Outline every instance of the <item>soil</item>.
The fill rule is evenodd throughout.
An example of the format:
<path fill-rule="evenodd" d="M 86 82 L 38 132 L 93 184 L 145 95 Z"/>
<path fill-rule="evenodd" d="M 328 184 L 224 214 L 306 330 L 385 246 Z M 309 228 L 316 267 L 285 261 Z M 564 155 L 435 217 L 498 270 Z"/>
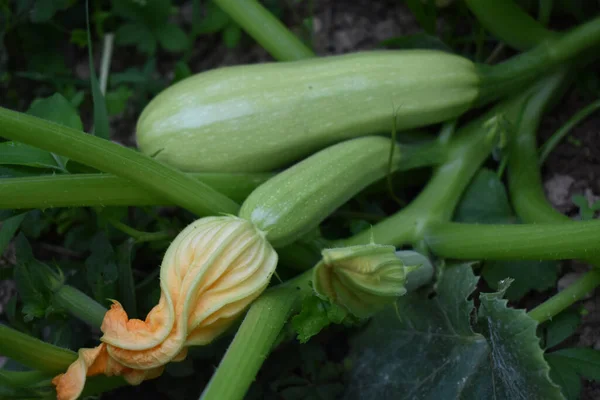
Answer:
<path fill-rule="evenodd" d="M 419 32 L 418 24 L 405 5 L 396 0 L 360 0 L 299 2 L 291 0 L 284 0 L 289 6 L 285 8 L 283 20 L 289 27 L 301 26 L 302 19 L 314 15 L 312 38 L 314 49 L 318 55 L 339 54 L 353 51 L 375 49 L 381 41 L 391 37 Z M 570 201 L 573 194 L 584 194 L 590 202 L 600 199 L 600 144 L 597 138 L 600 130 L 600 113 L 597 113 L 573 129 L 568 140 L 563 140 L 548 158 L 543 169 L 543 178 L 548 197 L 556 209 L 577 219 L 577 206 Z M 247 38 L 238 49 L 227 49 L 217 37 L 203 37 L 197 44 L 190 66 L 194 73 L 221 66 L 271 61 L 271 57 L 260 47 Z M 600 349 L 600 301 L 595 293 L 582 302 L 588 312 L 577 334 L 572 343 Z M 540 131 L 540 142 L 546 139 L 587 103 L 576 91 L 567 95 L 560 107 L 544 118 Z M 126 145 L 135 145 L 134 132 L 136 115 L 130 110 L 119 117 L 112 118 L 113 140 Z M 565 262 L 563 266 L 564 275 L 556 286 L 561 288 L 581 275 L 589 266 L 574 262 Z M 14 293 L 14 284 L 0 280 L 0 314 L 7 298 Z M 582 399 L 600 399 L 600 384 L 585 383 Z M 525 301 L 528 307 L 542 302 L 557 291 L 529 295 Z M 112 71 L 123 70 L 127 65 L 127 59 L 116 54 L 112 64 Z M 176 60 L 165 59 L 158 69 L 168 77 Z M 191 7 L 183 6 L 178 18 L 185 22 L 191 19 Z M 77 75 L 84 77 L 90 73 L 83 58 L 77 69 Z M 295 29 L 299 35 L 306 35 L 306 31 Z M 5 255 L 0 265 L 9 261 Z M 316 3 L 312 10 L 308 3 Z"/>

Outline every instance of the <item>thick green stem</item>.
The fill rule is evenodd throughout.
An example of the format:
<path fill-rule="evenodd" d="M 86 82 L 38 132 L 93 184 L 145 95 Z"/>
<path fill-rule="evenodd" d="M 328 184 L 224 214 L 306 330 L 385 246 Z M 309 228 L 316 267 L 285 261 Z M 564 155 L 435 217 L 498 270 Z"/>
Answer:
<path fill-rule="evenodd" d="M 214 0 L 215 3 L 228 14 L 235 21 L 266 50 L 278 61 L 291 61 L 315 57 L 314 53 L 307 47 L 274 16 L 256 0 Z"/>
<path fill-rule="evenodd" d="M 155 192 L 145 189 L 138 184 L 111 174 L 98 173 L 99 174 L 47 175 L 30 177 L 0 179 L 0 209 L 16 209 L 65 207 L 106 206 L 139 206 L 172 205 L 173 201 Z M 235 201 L 241 202 L 257 187 L 273 175 L 269 173 L 243 174 L 208 173 L 194 173 L 189 175 Z"/>
<path fill-rule="evenodd" d="M 39 371 L 9 371 L 0 369 L 0 384 L 6 383 L 13 388 L 30 388 L 44 381 L 48 381 L 53 377 L 47 373 Z"/>
<path fill-rule="evenodd" d="M 528 315 L 539 323 L 549 320 L 576 302 L 580 300 L 600 285 L 600 269 L 595 269 L 588 272 L 574 283 L 532 310 L 528 312 Z"/>
<path fill-rule="evenodd" d="M 223 213 L 236 214 L 239 208 L 238 204 L 205 184 L 176 169 L 156 161 L 138 152 L 103 139 L 70 128 L 28 115 L 0 107 L 0 136 L 34 146 L 69 158 L 98 169 L 132 181 L 149 191 L 168 199 L 173 203 L 201 216 Z"/>
<path fill-rule="evenodd" d="M 370 228 L 348 239 L 338 242 L 338 246 L 364 244 L 369 243 L 372 236 L 376 243 L 400 246 L 406 244 L 415 244 L 422 240 L 427 226 L 436 221 L 447 221 L 451 219 L 464 190 L 497 143 L 497 135 L 505 132 L 495 132 L 489 127 L 490 121 L 498 124 L 498 118 L 504 118 L 514 124 L 520 119 L 525 103 L 534 112 L 541 114 L 562 83 L 565 74 L 558 73 L 544 79 L 518 96 L 503 102 L 484 115 L 470 122 L 456 131 L 448 147 L 448 160 L 436 169 L 428 184 L 412 203 L 397 213 Z"/>
<path fill-rule="evenodd" d="M 519 50 L 527 50 L 537 45 L 541 42 L 545 40 L 556 38 L 558 34 L 545 28 L 544 26 L 529 15 L 512 0 L 495 0 L 491 2 L 488 0 L 466 0 L 466 4 L 484 28 L 497 38 L 512 48 Z"/>
<path fill-rule="evenodd" d="M 591 221 L 574 221 L 570 223 L 525 224 L 515 225 L 469 224 L 445 222 L 429 226 L 425 233 L 425 239 L 428 246 L 436 255 L 446 258 L 481 260 L 558 260 L 584 258 L 590 256 L 597 256 L 600 252 L 600 219 Z"/>
<path fill-rule="evenodd" d="M 552 223 L 567 223 L 572 222 L 567 216 L 555 210 L 547 200 L 542 185 L 542 179 L 539 164 L 536 133 L 541 119 L 526 110 L 524 116 L 516 127 L 516 135 L 510 140 L 508 165 L 509 191 L 512 204 L 516 213 L 524 222 L 541 224 Z M 539 306 L 529 312 L 529 315 L 540 323 L 552 318 L 570 306 L 600 285 L 600 272 L 595 270 L 589 272 L 568 288 L 558 293 Z M 600 268 L 600 255 L 593 257 L 584 257 L 584 261 Z"/>
<path fill-rule="evenodd" d="M 105 314 L 108 310 L 87 295 L 75 288 L 69 285 L 63 285 L 54 293 L 53 300 L 61 307 L 77 318 L 83 321 L 91 326 L 99 329 L 102 323 Z"/>
<path fill-rule="evenodd" d="M 575 28 L 569 32 L 562 34 L 556 39 L 543 42 L 531 50 L 516 56 L 500 64 L 494 66 L 478 65 L 481 78 L 481 87 L 478 104 L 486 104 L 507 94 L 516 92 L 538 77 L 554 69 L 581 54 L 585 51 L 600 44 L 600 16 Z"/>
<path fill-rule="evenodd" d="M 28 335 L 15 330 L 4 325 L 0 324 L 0 354 L 26 366 L 36 370 L 52 374 L 64 372 L 73 361 L 77 358 L 77 354 L 69 350 L 58 347 L 47 343 Z"/>
<path fill-rule="evenodd" d="M 269 290 L 253 303 L 243 321 L 219 366 L 200 398 L 202 400 L 218 400 L 225 399 L 232 400 L 243 399 L 260 368 L 262 364 L 269 354 L 288 317 L 298 308 L 301 298 L 312 290 L 309 282 L 312 277 L 312 270 L 309 270 L 298 277 L 281 285 Z"/>

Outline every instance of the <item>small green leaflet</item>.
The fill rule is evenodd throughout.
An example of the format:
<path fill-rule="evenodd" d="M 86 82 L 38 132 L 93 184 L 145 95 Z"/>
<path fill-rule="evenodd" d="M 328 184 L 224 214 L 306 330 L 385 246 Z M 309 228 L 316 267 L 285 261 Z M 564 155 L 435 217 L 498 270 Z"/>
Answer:
<path fill-rule="evenodd" d="M 575 400 L 580 398 L 581 386 L 581 376 L 591 380 L 600 381 L 600 351 L 595 350 L 588 348 L 567 348 L 546 354 L 546 359 L 551 368 L 551 376 L 553 380 L 561 385 L 563 392 L 568 400 Z"/>
<path fill-rule="evenodd" d="M 475 176 L 464 194 L 457 208 L 454 218 L 455 222 L 491 224 L 510 224 L 517 223 L 517 219 L 513 214 L 504 185 L 495 172 L 484 168 Z M 554 261 L 489 261 L 484 264 L 482 275 L 488 285 L 496 291 L 499 287 L 498 282 L 510 277 L 514 280 L 506 292 L 506 298 L 510 300 L 518 300 L 532 290 L 541 291 L 554 287 L 558 278 L 559 264 Z"/>
<path fill-rule="evenodd" d="M 9 142 L 0 143 L 0 164 L 5 165 L 18 165 L 32 167 L 36 168 L 51 169 L 62 172 L 67 172 L 64 162 L 65 158 L 35 147 L 16 142 L 9 141 Z"/>
<path fill-rule="evenodd" d="M 19 228 L 26 214 L 27 213 L 22 213 L 8 218 L 3 221 L 0 226 L 0 256 L 2 256 L 7 246 L 14 235 Z"/>
<path fill-rule="evenodd" d="M 576 310 L 572 308 L 562 312 L 543 325 L 545 340 L 545 348 L 548 349 L 553 347 L 559 344 L 574 334 L 581 322 L 581 314 Z"/>
<path fill-rule="evenodd" d="M 507 287 L 503 284 L 498 293 L 482 294 L 479 299 L 482 304 L 478 312 L 478 322 L 472 327 L 473 301 L 468 299 L 474 291 L 478 280 L 467 263 L 446 267 L 437 285 L 436 296 L 430 299 L 426 293 L 418 291 L 398 299 L 397 310 L 390 308 L 376 315 L 366 329 L 351 339 L 350 361 L 352 365 L 344 400 L 431 399 L 491 400 L 510 399 L 555 400 L 564 399 L 559 388 L 549 378 L 549 368 L 545 361 L 535 333 L 536 323 L 524 311 L 507 308 L 502 296 Z"/>
<path fill-rule="evenodd" d="M 107 299 L 114 299 L 117 295 L 117 282 L 119 274 L 115 253 L 109 240 L 103 232 L 98 232 L 91 241 L 91 255 L 85 260 L 86 275 L 87 281 L 95 300 L 103 305 L 107 304 Z"/>
<path fill-rule="evenodd" d="M 30 321 L 36 318 L 44 318 L 56 310 L 52 305 L 52 298 L 53 292 L 61 283 L 62 277 L 55 272 L 46 265 L 34 258 L 30 244 L 21 232 L 15 240 L 16 254 L 17 263 L 14 269 L 14 279 L 16 283 L 19 295 L 23 303 L 23 312 L 25 316 L 25 322 Z"/>
<path fill-rule="evenodd" d="M 33 101 L 27 113 L 36 117 L 48 120 L 78 130 L 83 130 L 83 125 L 77 111 L 69 101 L 59 93 L 58 93 L 46 98 L 39 98 Z"/>
<path fill-rule="evenodd" d="M 332 323 L 341 324 L 347 316 L 347 312 L 341 307 L 321 299 L 313 294 L 303 299 L 301 312 L 293 317 L 291 323 L 294 330 L 297 334 L 297 339 L 302 343 L 306 343 L 313 336 L 317 334 L 323 329 Z"/>
<path fill-rule="evenodd" d="M 50 169 L 66 173 L 68 172 L 66 168 L 68 158 L 31 146 L 16 142 L 9 141 L 9 142 L 0 143 L 0 165 L 17 165 L 38 168 Z M 60 94 L 58 93 L 46 98 L 39 98 L 33 101 L 28 110 L 27 114 L 82 131 L 82 123 L 76 110 L 71 103 Z"/>

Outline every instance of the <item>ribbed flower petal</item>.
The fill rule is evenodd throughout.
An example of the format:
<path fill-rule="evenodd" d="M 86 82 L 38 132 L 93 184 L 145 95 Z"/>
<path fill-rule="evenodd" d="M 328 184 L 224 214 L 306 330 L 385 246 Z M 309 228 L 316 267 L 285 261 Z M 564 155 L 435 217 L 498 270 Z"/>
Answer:
<path fill-rule="evenodd" d="M 268 285 L 277 263 L 277 254 L 259 230 L 249 221 L 232 216 L 202 218 L 187 226 L 169 246 L 163 259 L 160 274 L 161 296 L 159 302 L 149 313 L 145 320 L 129 318 L 119 302 L 114 301 L 102 324 L 102 344 L 96 348 L 80 350 L 78 360 L 71 365 L 66 373 L 54 379 L 60 399 L 74 399 L 81 393 L 86 377 L 94 374 L 121 375 L 131 384 L 138 384 L 144 380 L 160 375 L 166 363 L 184 360 L 188 346 L 208 344 L 227 329 L 253 300 L 257 298 Z"/>

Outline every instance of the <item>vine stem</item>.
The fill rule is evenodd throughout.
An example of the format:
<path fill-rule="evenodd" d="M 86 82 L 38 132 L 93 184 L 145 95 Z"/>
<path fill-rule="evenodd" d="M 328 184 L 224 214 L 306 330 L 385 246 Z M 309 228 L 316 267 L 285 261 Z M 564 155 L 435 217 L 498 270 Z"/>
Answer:
<path fill-rule="evenodd" d="M 540 153 L 539 162 L 541 166 L 544 163 L 547 157 L 558 144 L 574 127 L 600 108 L 600 99 L 589 104 L 574 115 L 559 129 L 546 141 L 540 149 Z"/>
<path fill-rule="evenodd" d="M 477 104 L 486 104 L 507 94 L 515 92 L 548 71 L 552 71 L 565 63 L 574 59 L 585 51 L 600 44 L 600 16 L 591 20 L 580 25 L 568 32 L 562 34 L 555 39 L 545 40 L 532 49 L 526 52 L 513 57 L 499 64 L 492 66 L 482 64 L 478 65 L 481 82 L 481 87 Z"/>
<path fill-rule="evenodd" d="M 105 315 L 108 310 L 84 293 L 69 285 L 62 285 L 58 290 L 53 293 L 53 297 L 57 304 L 64 309 L 77 318 L 85 322 L 92 327 L 99 329 L 103 321 Z"/>
<path fill-rule="evenodd" d="M 600 269 L 593 269 L 584 275 L 574 283 L 527 313 L 530 317 L 540 323 L 550 320 L 555 316 L 569 307 L 576 302 L 580 300 L 600 285 Z"/>
<path fill-rule="evenodd" d="M 482 224 L 469 224 L 448 222 L 437 224 L 432 224 L 426 231 L 424 238 L 430 249 L 437 255 L 446 258 L 480 260 L 561 260 L 581 258 L 600 253 L 600 219 L 591 221 L 578 221 L 555 223 L 502 225 Z"/>
<path fill-rule="evenodd" d="M 546 197 L 542 184 L 541 172 L 539 168 L 540 162 L 537 147 L 537 129 L 540 123 L 540 116 L 525 109 L 525 115 L 515 127 L 515 135 L 509 143 L 508 172 L 508 182 L 510 199 L 516 213 L 524 222 L 541 224 L 568 223 L 572 222 L 567 216 L 555 210 Z M 554 317 L 579 300 L 600 285 L 600 254 L 593 257 L 583 257 L 583 260 L 593 265 L 595 269 L 587 273 L 570 286 L 556 294 L 528 313 L 532 318 L 541 323 Z M 575 116 L 569 121 L 575 121 Z M 586 108 L 591 109 L 591 105 Z"/>
<path fill-rule="evenodd" d="M 0 209 L 23 209 L 38 208 L 43 209 L 57 207 L 87 207 L 172 205 L 173 201 L 161 195 L 147 189 L 132 181 L 108 173 L 90 173 L 88 174 L 62 174 L 0 179 Z M 272 173 L 191 173 L 186 174 L 210 187 L 237 202 L 241 202 L 257 187 L 271 177 Z"/>
<path fill-rule="evenodd" d="M 278 61 L 293 61 L 315 57 L 315 54 L 291 32 L 274 16 L 263 6 L 257 0 L 214 0 L 217 5 L 224 11 L 235 21 L 266 50 Z"/>
<path fill-rule="evenodd" d="M 131 181 L 148 190 L 200 216 L 213 215 L 221 213 L 236 214 L 239 208 L 238 204 L 209 186 L 178 170 L 131 149 L 62 125 L 0 107 L 0 136 L 62 155 L 105 172 L 111 173 Z"/>
<path fill-rule="evenodd" d="M 297 277 L 274 288 L 270 289 L 255 301 L 250 308 L 220 364 L 201 396 L 199 400 L 215 400 L 226 399 L 230 400 L 243 399 L 262 364 L 270 352 L 275 342 L 290 314 L 297 311 L 302 297 L 312 292 L 310 281 L 313 275 L 312 268 Z"/>
<path fill-rule="evenodd" d="M 498 136 L 507 132 L 494 131 L 493 127 L 501 117 L 513 123 L 519 122 L 526 104 L 531 117 L 542 114 L 543 110 L 561 87 L 565 74 L 561 72 L 545 78 L 519 95 L 501 103 L 486 113 L 457 130 L 448 145 L 449 153 L 447 161 L 435 169 L 431 179 L 418 196 L 406 207 L 372 227 L 353 236 L 335 243 L 339 246 L 347 246 L 370 243 L 371 237 L 377 243 L 399 246 L 408 245 L 415 245 L 424 240 L 426 231 L 431 224 L 449 222 L 465 189 L 497 143 Z"/>

